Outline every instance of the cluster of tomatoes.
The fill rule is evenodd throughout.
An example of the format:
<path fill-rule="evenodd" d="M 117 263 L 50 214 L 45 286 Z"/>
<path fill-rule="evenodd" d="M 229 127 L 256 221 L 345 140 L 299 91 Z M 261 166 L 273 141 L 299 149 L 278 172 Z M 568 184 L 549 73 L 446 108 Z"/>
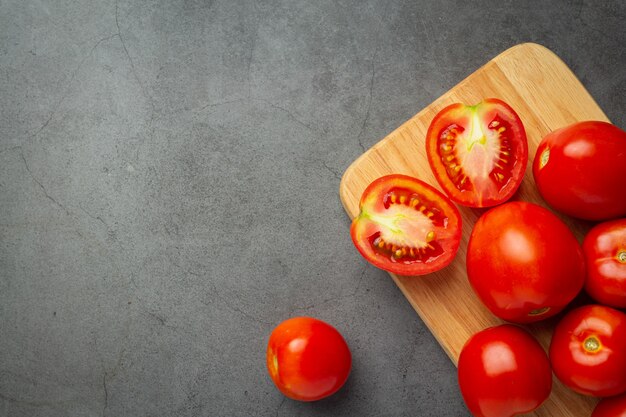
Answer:
<path fill-rule="evenodd" d="M 542 320 L 562 312 L 583 289 L 597 302 L 566 312 L 554 330 L 548 355 L 529 332 L 510 323 L 479 331 L 466 342 L 458 361 L 459 386 L 468 408 L 476 416 L 511 416 L 538 408 L 551 393 L 553 372 L 565 385 L 582 394 L 608 398 L 599 403 L 593 417 L 626 415 L 626 313 L 626 304 L 626 132 L 606 122 L 581 122 L 553 132 L 542 140 L 533 159 L 533 175 L 540 194 L 551 208 L 568 216 L 598 223 L 586 235 L 582 246 L 559 217 L 539 205 L 521 201 L 508 201 L 521 185 L 528 161 L 528 147 L 524 126 L 515 111 L 500 99 L 487 99 L 474 106 L 455 104 L 444 108 L 431 122 L 425 141 L 429 164 L 444 194 L 419 179 L 398 174 L 381 177 L 367 186 L 360 201 L 360 213 L 352 222 L 351 235 L 356 248 L 373 265 L 401 276 L 423 275 L 442 269 L 453 261 L 461 243 L 462 217 L 455 204 L 479 209 L 487 207 L 475 224 L 467 248 L 467 277 L 477 296 L 495 316 L 512 323 L 524 324 Z M 338 391 L 350 373 L 351 355 L 345 340 L 334 327 L 313 318 L 294 318 L 282 323 L 273 331 L 268 345 L 267 366 L 272 379 L 285 395 L 303 401 L 317 400 Z"/>
<path fill-rule="evenodd" d="M 548 355 L 532 335 L 520 327 L 506 324 L 483 330 L 468 340 L 459 357 L 458 368 L 459 385 L 468 408 L 475 416 L 509 416 L 534 410 L 548 398 L 552 388 L 552 372 L 568 387 L 582 394 L 603 397 L 614 396 L 611 414 L 600 414 L 608 402 L 603 402 L 594 416 L 614 415 L 618 406 L 626 414 L 626 314 L 618 309 L 626 309 L 626 184 L 626 133 L 613 125 L 603 122 L 581 122 L 553 132 L 540 141 L 533 163 L 533 175 L 540 194 L 553 209 L 571 217 L 599 223 L 586 235 L 582 246 L 569 228 L 553 212 L 538 205 L 521 201 L 509 201 L 522 183 L 528 160 L 528 146 L 523 124 L 514 110 L 501 100 L 488 99 L 475 106 L 455 104 L 443 109 L 433 120 L 427 133 L 426 147 L 429 164 L 445 195 L 419 179 L 397 174 L 379 178 L 367 187 L 360 201 L 360 212 L 350 228 L 355 246 L 366 259 L 378 267 L 400 275 L 424 275 L 445 267 L 456 257 L 461 235 L 461 216 L 454 203 L 473 208 L 487 208 L 475 223 L 468 243 L 466 263 L 468 280 L 479 299 L 497 317 L 511 323 L 524 324 L 546 319 L 563 311 L 584 288 L 598 303 L 572 310 L 563 316 L 554 331 Z"/>

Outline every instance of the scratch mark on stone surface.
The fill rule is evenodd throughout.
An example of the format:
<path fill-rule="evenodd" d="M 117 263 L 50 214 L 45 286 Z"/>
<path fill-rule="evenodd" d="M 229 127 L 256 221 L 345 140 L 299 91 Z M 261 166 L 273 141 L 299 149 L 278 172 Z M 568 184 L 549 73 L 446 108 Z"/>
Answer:
<path fill-rule="evenodd" d="M 275 415 L 275 417 L 278 417 L 281 409 L 285 402 L 286 397 L 283 397 L 279 405 L 276 410 Z"/>
<path fill-rule="evenodd" d="M 31 170 L 22 150 L 20 154 L 26 168 L 33 181 L 38 185 L 43 192 L 45 196 L 57 206 L 63 210 L 67 214 L 65 215 L 71 216 L 71 214 L 67 208 L 62 204 L 60 203 L 48 193 L 46 189 L 43 185 L 34 175 Z"/>
<path fill-rule="evenodd" d="M 115 7 L 115 23 L 117 28 L 117 32 L 116 34 L 119 38 L 123 48 L 125 54 L 128 60 L 131 67 L 131 71 L 133 75 L 138 82 L 144 96 L 148 101 L 151 107 L 151 113 L 150 126 L 154 118 L 155 110 L 155 105 L 152 97 L 148 94 L 143 82 L 138 75 L 134 62 L 128 50 L 126 43 L 122 34 L 119 22 L 119 0 L 116 0 Z"/>
<path fill-rule="evenodd" d="M 254 101 L 259 101 L 264 103 L 275 109 L 279 110 L 285 113 L 293 120 L 300 125 L 315 133 L 317 133 L 315 129 L 303 121 L 292 112 L 265 99 L 259 98 L 250 99 Z"/>
<path fill-rule="evenodd" d="M 339 172 L 328 164 L 328 162 L 321 158 L 312 158 L 312 161 L 317 162 L 319 163 L 337 179 L 341 180 L 341 176 L 340 172 Z"/>
<path fill-rule="evenodd" d="M 251 78 L 251 73 L 252 63 L 254 55 L 254 51 L 256 47 L 256 41 L 257 35 L 256 33 L 252 36 L 251 47 L 250 45 L 250 50 L 247 62 L 247 73 L 248 95 L 248 99 L 252 98 L 251 97 L 251 86 L 252 82 Z"/>
<path fill-rule="evenodd" d="M 437 51 L 435 47 L 434 39 L 432 38 L 429 30 L 427 29 L 426 24 L 421 14 L 418 14 L 417 17 L 422 26 L 427 40 L 429 45 L 432 52 L 433 61 L 435 62 L 436 68 L 444 68 L 438 61 L 438 56 Z"/>
<path fill-rule="evenodd" d="M 363 119 L 359 133 L 357 137 L 357 141 L 363 152 L 366 150 L 364 145 L 362 142 L 362 136 L 364 132 L 365 128 L 370 116 L 372 100 L 373 98 L 373 89 L 376 72 L 376 67 L 375 62 L 378 50 L 378 47 L 377 47 L 372 57 L 371 62 L 371 73 L 369 89 L 369 95 L 368 102 L 365 115 Z"/>
<path fill-rule="evenodd" d="M 200 273 L 194 271 L 189 268 L 185 268 L 183 267 L 179 264 L 175 262 L 170 259 L 171 264 L 177 268 L 181 270 L 187 274 L 199 277 L 201 276 Z"/>
<path fill-rule="evenodd" d="M 22 147 L 21 145 L 17 145 L 17 146 L 10 147 L 0 150 L 0 154 L 7 152 L 9 152 L 20 149 L 21 151 Z"/>
<path fill-rule="evenodd" d="M 266 325 L 270 325 L 271 323 L 260 319 L 243 310 L 227 301 L 225 297 L 221 295 L 221 294 L 218 290 L 216 285 L 212 282 L 209 283 L 213 288 L 213 293 L 216 298 L 220 301 L 230 310 L 239 314 L 255 322 Z"/>
<path fill-rule="evenodd" d="M 64 89 L 64 91 L 61 97 L 54 106 L 45 122 L 33 133 L 29 135 L 29 139 L 32 139 L 39 135 L 48 125 L 52 120 L 56 114 L 61 105 L 67 98 L 69 94 L 70 88 L 83 65 L 92 55 L 95 50 L 100 44 L 117 36 L 117 34 L 113 34 L 103 38 L 97 41 L 86 56 L 82 59 L 74 70 L 73 70 L 69 80 Z"/>
<path fill-rule="evenodd" d="M 583 17 L 584 16 L 580 16 L 579 21 L 581 25 L 600 35 L 602 35 L 602 37 L 608 41 L 616 42 L 620 42 L 618 38 L 608 33 L 606 33 L 602 30 L 589 24 Z"/>
<path fill-rule="evenodd" d="M 580 5 L 576 14 L 575 19 L 580 19 L 582 12 L 582 11 L 584 7 L 584 0 L 580 0 Z"/>
<path fill-rule="evenodd" d="M 368 264 L 366 264 L 360 274 L 357 284 L 352 292 L 344 295 L 338 295 L 327 298 L 318 303 L 311 304 L 304 307 L 296 308 L 293 310 L 310 310 L 322 305 L 335 301 L 343 299 L 347 299 L 356 296 L 360 288 L 365 275 L 368 269 Z"/>
<path fill-rule="evenodd" d="M 151 125 L 153 121 L 158 121 L 176 116 L 180 114 L 193 113 L 197 113 L 190 117 L 197 117 L 199 113 L 201 113 L 208 109 L 217 108 L 231 104 L 240 103 L 247 100 L 241 98 L 239 99 L 229 100 L 218 102 L 206 104 L 200 107 L 185 107 L 172 110 L 167 112 L 167 114 L 162 114 L 153 118 L 150 123 Z M 208 112 L 208 113 L 201 115 L 205 117 L 213 113 L 214 112 Z M 143 140 L 138 146 L 138 150 L 143 143 Z"/>
<path fill-rule="evenodd" d="M 160 325 L 164 326 L 166 322 L 166 319 L 157 314 L 153 312 L 147 311 L 148 314 L 155 319 L 160 323 Z"/>
<path fill-rule="evenodd" d="M 106 377 L 107 379 L 107 374 L 106 371 L 103 375 L 103 381 L 104 399 L 104 403 L 102 412 L 102 416 L 104 417 L 106 413 L 106 411 L 108 407 L 108 402 L 109 396 L 108 391 Z"/>
<path fill-rule="evenodd" d="M 270 324 L 270 323 L 259 319 L 259 318 L 252 315 L 235 306 L 227 301 L 218 290 L 214 282 L 209 281 L 209 283 L 213 289 L 212 294 L 220 301 L 230 310 L 234 312 L 238 313 L 247 318 L 258 323 L 265 324 Z M 185 273 L 199 277 L 201 275 L 197 272 L 184 268 L 180 265 L 170 260 L 173 265 Z"/>
<path fill-rule="evenodd" d="M 84 208 L 81 204 L 79 204 L 79 208 L 89 217 L 95 220 L 101 222 L 108 230 L 108 226 L 100 216 L 94 216 L 91 214 L 86 210 Z"/>
<path fill-rule="evenodd" d="M 330 167 L 326 161 L 322 161 L 323 166 L 334 175 L 335 178 L 341 180 L 341 174 L 331 167 Z"/>
<path fill-rule="evenodd" d="M 217 287 L 215 283 L 211 281 L 207 281 L 212 288 L 212 294 L 216 298 L 230 310 L 234 312 L 238 313 L 247 318 L 253 321 L 263 324 L 267 325 L 272 324 L 256 317 L 232 304 L 219 292 Z M 178 264 L 170 260 L 171 264 L 185 273 L 195 276 L 199 277 L 203 276 L 200 273 L 193 271 L 189 268 L 185 268 Z"/>
<path fill-rule="evenodd" d="M 242 102 L 245 100 L 241 99 L 236 99 L 234 100 L 230 100 L 216 103 L 212 103 L 205 105 L 197 110 L 195 111 L 200 112 L 205 110 L 208 108 L 219 107 L 230 104 Z"/>
<path fill-rule="evenodd" d="M 57 408 L 70 405 L 77 402 L 76 400 L 69 400 L 47 401 L 34 401 L 19 399 L 3 393 L 0 393 L 0 399 L 1 399 L 10 403 L 18 404 L 33 407 L 50 407 Z"/>
<path fill-rule="evenodd" d="M 155 312 L 148 309 L 140 306 L 139 308 L 143 311 L 151 318 L 158 322 L 160 326 L 171 329 L 177 331 L 179 330 L 179 326 L 170 324 L 168 324 L 168 319 Z"/>

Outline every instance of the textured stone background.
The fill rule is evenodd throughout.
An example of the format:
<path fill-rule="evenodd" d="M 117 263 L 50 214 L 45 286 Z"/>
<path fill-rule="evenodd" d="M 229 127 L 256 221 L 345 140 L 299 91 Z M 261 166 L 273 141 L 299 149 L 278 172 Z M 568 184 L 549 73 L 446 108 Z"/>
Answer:
<path fill-rule="evenodd" d="M 455 368 L 386 274 L 367 265 L 354 250 L 348 235 L 349 221 L 338 199 L 339 179 L 346 167 L 366 149 L 498 53 L 525 40 L 541 43 L 563 57 L 614 123 L 625 126 L 626 3 L 618 1 L 322 1 L 63 0 L 0 0 L 0 415 L 9 416 L 467 416 L 457 385 Z M 272 327 L 290 316 L 307 314 L 329 321 L 344 334 L 353 352 L 354 368 L 347 385 L 337 395 L 315 404 L 285 400 L 269 381 L 264 364 L 265 344 Z"/>

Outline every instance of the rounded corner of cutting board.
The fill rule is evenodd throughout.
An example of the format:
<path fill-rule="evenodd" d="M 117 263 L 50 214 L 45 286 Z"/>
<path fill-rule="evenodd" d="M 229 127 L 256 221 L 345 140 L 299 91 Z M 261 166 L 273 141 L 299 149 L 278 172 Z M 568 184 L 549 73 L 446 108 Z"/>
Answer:
<path fill-rule="evenodd" d="M 542 135 L 565 124 L 587 119 L 608 120 L 598 105 L 564 61 L 547 47 L 535 43 L 523 43 L 511 47 L 495 57 L 402 125 L 402 134 L 391 133 L 363 153 L 350 164 L 342 176 L 339 188 L 340 199 L 349 216 L 355 216 L 362 188 L 367 180 L 383 172 L 407 170 L 408 159 L 394 157 L 402 146 L 390 146 L 397 143 L 406 144 L 412 140 L 406 131 L 415 132 L 419 125 L 423 133 L 430 115 L 449 100 L 475 99 L 486 94 L 501 94 L 517 103 L 526 117 L 528 138 L 536 145 Z M 434 280 L 413 281 L 394 278 L 396 283 L 444 350 L 456 365 L 456 356 L 464 342 L 458 335 L 479 330 L 486 323 L 492 323 L 495 319 L 482 311 L 477 317 L 468 317 L 465 310 L 478 302 L 470 296 L 459 302 L 466 295 L 470 294 L 466 283 L 457 276 L 444 276 Z M 582 411 L 590 413 L 596 401 L 576 394 L 557 384 L 547 404 L 531 416 L 555 415 L 573 417 Z M 545 329 L 534 333 L 545 343 L 551 332 Z M 477 213 L 465 211 L 469 219 L 475 218 Z M 527 193 L 526 198 L 539 199 L 535 194 Z"/>
<path fill-rule="evenodd" d="M 510 47 L 494 57 L 491 61 L 496 61 L 502 59 L 511 54 L 521 54 L 534 53 L 543 57 L 563 63 L 562 59 L 554 52 L 547 47 L 541 44 L 533 42 L 523 42 Z"/>
<path fill-rule="evenodd" d="M 358 174 L 354 171 L 361 165 L 361 161 L 367 158 L 369 153 L 371 149 L 366 151 L 358 157 L 350 164 L 341 177 L 339 187 L 339 194 L 340 200 L 345 210 L 351 219 L 353 217 L 352 212 L 352 206 L 350 202 L 356 198 L 350 191 L 350 186 L 347 185 L 350 183 L 355 183 L 354 177 Z"/>

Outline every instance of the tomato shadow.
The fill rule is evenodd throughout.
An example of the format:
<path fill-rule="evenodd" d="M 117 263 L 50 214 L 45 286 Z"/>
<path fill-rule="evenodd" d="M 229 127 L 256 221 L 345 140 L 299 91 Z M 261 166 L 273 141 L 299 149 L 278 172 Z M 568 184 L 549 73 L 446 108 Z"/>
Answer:
<path fill-rule="evenodd" d="M 317 401 L 301 403 L 297 404 L 297 408 L 307 409 L 307 414 L 323 416 L 336 415 L 352 415 L 351 409 L 353 409 L 355 404 L 354 399 L 356 391 L 358 372 L 354 367 L 354 362 L 353 367 L 349 376 L 345 384 L 334 394 L 326 398 Z"/>

